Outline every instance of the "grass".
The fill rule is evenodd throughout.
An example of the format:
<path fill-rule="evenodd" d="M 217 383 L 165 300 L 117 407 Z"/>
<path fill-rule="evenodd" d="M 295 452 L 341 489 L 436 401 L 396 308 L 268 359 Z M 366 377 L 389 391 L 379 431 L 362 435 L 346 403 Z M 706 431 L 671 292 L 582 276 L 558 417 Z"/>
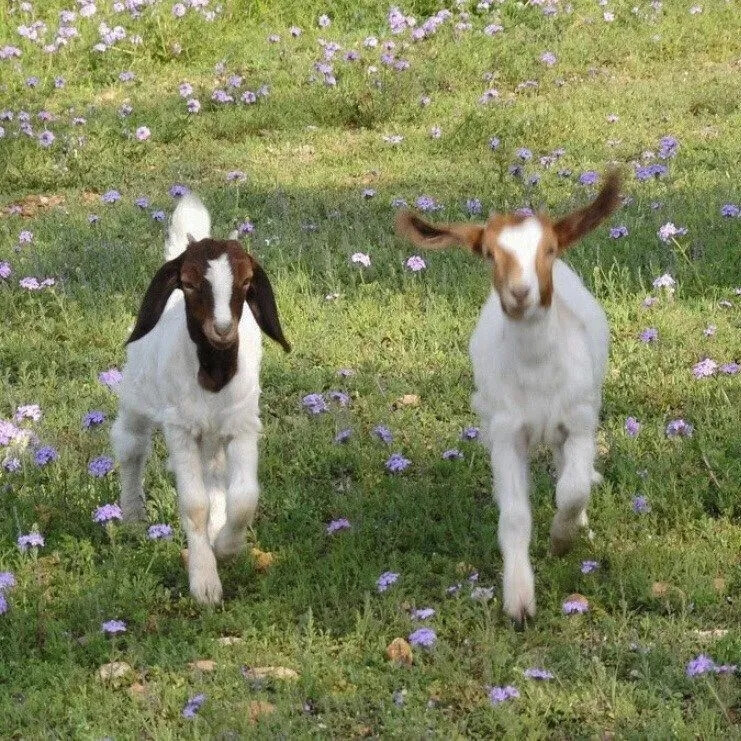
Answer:
<path fill-rule="evenodd" d="M 388 39 L 385 2 L 331 3 L 232 0 L 212 24 L 192 10 L 176 21 L 169 2 L 157 2 L 136 21 L 101 2 L 97 16 L 76 23 L 81 35 L 56 54 L 46 54 L 14 31 L 30 18 L 14 3 L 0 7 L 0 43 L 22 47 L 21 59 L 1 61 L 0 108 L 16 112 L 0 141 L 0 260 L 9 260 L 14 274 L 0 284 L 0 418 L 10 419 L 19 404 L 40 403 L 44 417 L 22 425 L 59 450 L 59 460 L 37 468 L 31 450 L 0 449 L 22 461 L 19 472 L 0 471 L 0 568 L 16 575 L 0 625 L 0 736 L 4 738 L 205 737 L 729 738 L 737 735 L 741 698 L 736 677 L 684 675 L 687 662 L 703 651 L 719 663 L 738 662 L 741 443 L 738 375 L 694 380 L 691 367 L 707 355 L 722 363 L 739 360 L 741 258 L 738 219 L 720 217 L 722 204 L 739 203 L 741 51 L 734 4 L 707 0 L 698 15 L 678 0 L 655 12 L 645 2 L 610 2 L 616 20 L 606 24 L 597 2 L 575 0 L 573 12 L 547 18 L 536 5 L 506 2 L 472 18 L 473 30 L 457 33 L 452 19 L 424 42 L 394 52 L 412 65 L 399 73 L 379 63 L 381 50 L 362 47 L 365 36 Z M 485 268 L 472 257 L 454 252 L 425 255 L 429 268 L 414 276 L 402 264 L 412 252 L 392 235 L 393 199 L 431 195 L 446 208 L 438 218 L 467 219 L 465 199 L 478 196 L 487 211 L 531 205 L 562 213 L 590 197 L 577 175 L 612 161 L 632 164 L 668 134 L 681 143 L 664 179 L 625 186 L 632 200 L 611 222 L 628 226 L 629 236 L 613 241 L 602 227 L 568 257 L 607 308 L 613 340 L 600 435 L 600 462 L 606 483 L 594 492 L 590 514 L 596 538 L 559 561 L 546 554 L 553 490 L 546 456 L 533 457 L 534 560 L 539 611 L 534 626 L 517 633 L 501 613 L 496 523 L 487 453 L 476 443 L 459 441 L 460 429 L 473 424 L 467 340 L 489 287 Z M 262 375 L 261 501 L 252 544 L 275 555 L 273 566 L 259 572 L 248 555 L 222 570 L 226 601 L 217 609 L 200 609 L 188 596 L 173 489 L 159 438 L 145 476 L 150 520 L 175 525 L 175 540 L 151 543 L 138 528 L 97 526 L 89 514 L 119 496 L 117 473 L 98 480 L 86 472 L 91 458 L 110 453 L 108 433 L 116 397 L 97 381 L 98 372 L 123 363 L 125 338 L 145 286 L 161 261 L 164 227 L 149 214 L 173 209 L 168 188 L 184 182 L 205 197 L 220 235 L 249 217 L 257 231 L 245 241 L 273 278 L 292 355 L 266 344 Z M 416 649 L 412 668 L 393 666 L 383 655 L 387 643 L 412 631 L 409 609 L 434 606 L 435 649 Z M 230 74 L 244 75 L 243 90 L 270 84 L 270 95 L 253 106 L 213 104 L 209 95 Z M 351 407 L 313 418 L 300 408 L 304 394 L 340 388 L 352 395 Z M 309 82 L 322 38 L 339 42 L 335 87 Z M 19 110 L 29 111 L 37 135 L 39 110 L 54 112 L 52 147 L 17 132 Z M 144 37 L 139 46 L 123 41 L 103 54 L 91 52 L 102 20 Z M 239 672 L 242 665 L 293 667 L 300 678 L 249 684 Z M 3 211 L 31 194 L 58 195 L 63 202 L 26 218 Z M 677 291 L 648 310 L 641 305 L 655 277 L 667 271 L 677 280 Z M 525 170 L 542 176 L 533 188 L 507 174 L 520 146 L 535 152 Z M 133 672 L 113 684 L 99 681 L 98 667 L 113 660 L 129 663 Z M 566 618 L 560 604 L 573 591 L 589 597 L 590 613 Z M 46 536 L 45 548 L 23 555 L 14 542 L 35 527 Z M 492 708 L 487 686 L 517 685 L 522 697 Z M 666 439 L 665 424 L 682 416 L 695 426 L 693 438 Z M 396 450 L 413 460 L 408 472 L 391 477 L 383 463 Z M 56 277 L 55 287 L 34 293 L 18 287 L 19 277 Z M 177 87 L 187 79 L 204 108 L 189 116 Z M 473 601 L 466 576 L 497 589 L 488 604 Z M 187 698 L 203 691 L 208 698 L 194 720 L 180 717 Z M 60 1 L 36 2 L 53 38 Z M 675 242 L 663 243 L 656 232 L 668 220 L 689 230 Z M 527 666 L 546 666 L 557 679 L 539 684 L 521 677 Z M 112 640 L 100 634 L 100 622 L 125 619 L 128 632 Z M 80 419 L 91 408 L 108 416 L 101 429 L 83 430 Z M 421 20 L 443 6 L 420 0 L 403 7 Z M 387 569 L 402 575 L 386 593 L 377 594 L 374 582 Z M 349 517 L 353 529 L 327 537 L 324 525 L 336 517 Z M 387 447 L 370 433 L 380 422 L 391 427 L 395 441 Z M 630 503 L 637 491 L 648 497 L 651 513 L 634 515 Z M 559 146 L 567 153 L 549 169 L 537 159 Z M 637 334 L 650 325 L 660 332 L 657 343 L 644 345 Z M 500 90 L 500 101 L 484 106 L 476 101 L 491 86 Z M 123 196 L 115 206 L 102 204 L 99 195 L 115 187 Z M 643 424 L 635 440 L 622 429 L 629 415 Z M 357 250 L 372 256 L 368 270 L 349 262 Z M 441 452 L 459 446 L 465 460 L 442 461 Z M 332 443 L 338 429 L 354 429 L 346 446 Z M 579 563 L 599 560 L 599 571 L 582 576 Z M 188 666 L 201 658 L 215 660 L 213 672 Z M 14 250 L 23 229 L 33 231 L 33 242 Z M 394 403 L 406 393 L 419 395 L 418 406 Z M 491 39 L 481 32 L 491 22 L 505 29 Z M 545 50 L 558 56 L 552 69 L 538 60 Z M 141 125 L 153 133 L 144 143 L 131 135 Z M 244 170 L 247 181 L 227 183 L 231 170 Z M 132 205 L 144 193 L 153 201 L 148 211 Z M 334 23 L 317 29 L 316 18 L 327 11 Z M 359 50 L 361 61 L 342 61 L 346 49 Z M 394 147 L 382 138 L 396 133 L 405 139 Z M 121 83 L 118 72 L 131 69 L 136 79 Z M 305 30 L 296 40 L 287 31 L 294 23 Z M 516 89 L 529 78 L 540 86 Z"/>

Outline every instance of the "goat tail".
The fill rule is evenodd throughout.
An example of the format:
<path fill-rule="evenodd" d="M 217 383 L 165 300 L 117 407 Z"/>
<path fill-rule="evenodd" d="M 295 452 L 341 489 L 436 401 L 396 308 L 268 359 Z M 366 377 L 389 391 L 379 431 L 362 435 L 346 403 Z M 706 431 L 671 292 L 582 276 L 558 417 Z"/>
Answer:
<path fill-rule="evenodd" d="M 211 224 L 209 212 L 199 197 L 193 193 L 187 193 L 180 200 L 171 218 L 165 245 L 165 259 L 169 261 L 180 255 L 187 247 L 190 241 L 198 241 L 210 236 Z"/>

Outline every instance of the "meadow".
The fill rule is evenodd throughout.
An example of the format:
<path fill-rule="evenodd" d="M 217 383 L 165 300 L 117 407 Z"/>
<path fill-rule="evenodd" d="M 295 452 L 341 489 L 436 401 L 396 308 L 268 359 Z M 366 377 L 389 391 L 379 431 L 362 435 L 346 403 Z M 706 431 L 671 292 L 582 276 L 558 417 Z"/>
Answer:
<path fill-rule="evenodd" d="M 741 699 L 736 664 L 741 663 L 741 436 L 739 432 L 741 337 L 741 108 L 741 20 L 737 3 L 724 0 L 464 2 L 409 0 L 398 11 L 377 0 L 325 3 L 314 0 L 76 0 L 10 1 L 0 12 L 0 738 L 42 738 L 739 738 Z M 539 613 L 521 632 L 503 615 L 488 453 L 476 439 L 467 341 L 490 287 L 487 266 L 464 251 L 418 252 L 393 235 L 393 215 L 404 202 L 434 220 L 483 220 L 491 210 L 544 209 L 558 215 L 588 201 L 611 162 L 626 174 L 624 207 L 567 256 L 609 313 L 612 336 L 597 465 L 606 479 L 593 493 L 589 519 L 596 536 L 559 560 L 547 554 L 554 488 L 548 454 L 532 458 L 533 555 Z M 201 608 L 189 597 L 174 490 L 159 436 L 146 472 L 149 529 L 105 519 L 120 490 L 108 436 L 116 410 L 115 380 L 142 294 L 162 260 L 166 220 L 184 187 L 196 191 L 208 205 L 219 237 L 236 228 L 270 275 L 292 354 L 264 341 L 260 507 L 246 554 L 221 570 L 226 599 L 218 608 Z M 577 592 L 589 610 L 567 615 L 563 603 Z M 398 637 L 415 644 L 390 661 L 386 648 Z M 386 463 L 397 452 L 410 464 L 394 474 Z"/>

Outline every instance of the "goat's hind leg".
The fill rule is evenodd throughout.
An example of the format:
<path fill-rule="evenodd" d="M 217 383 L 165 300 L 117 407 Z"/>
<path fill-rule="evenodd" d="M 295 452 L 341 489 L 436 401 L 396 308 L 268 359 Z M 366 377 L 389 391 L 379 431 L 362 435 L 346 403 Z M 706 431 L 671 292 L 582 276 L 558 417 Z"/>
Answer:
<path fill-rule="evenodd" d="M 246 531 L 253 521 L 257 507 L 259 495 L 259 487 L 257 478 L 258 456 L 257 434 L 248 431 L 236 436 L 228 442 L 226 451 L 228 478 L 228 486 L 226 496 L 226 522 L 219 532 L 214 542 L 214 549 L 218 558 L 229 558 L 238 554 L 244 546 Z"/>
<path fill-rule="evenodd" d="M 149 452 L 150 441 L 153 427 L 149 419 L 122 406 L 111 430 L 111 439 L 116 457 L 120 464 L 121 494 L 120 500 L 124 521 L 141 521 L 146 518 L 145 501 L 143 486 L 144 469 Z"/>
<path fill-rule="evenodd" d="M 556 487 L 556 510 L 551 529 L 551 551 L 559 557 L 569 551 L 580 528 L 588 529 L 588 520 L 586 511 L 589 500 L 591 487 L 595 480 L 595 472 L 593 466 L 595 454 L 594 436 L 590 434 L 569 434 L 562 446 L 560 471 Z"/>
<path fill-rule="evenodd" d="M 187 535 L 189 580 L 190 592 L 199 603 L 214 604 L 220 602 L 222 597 L 222 588 L 217 569 L 216 561 L 208 535 L 210 504 L 204 483 L 200 445 L 186 430 L 168 425 L 164 429 L 172 467 L 175 472 L 182 524 Z"/>

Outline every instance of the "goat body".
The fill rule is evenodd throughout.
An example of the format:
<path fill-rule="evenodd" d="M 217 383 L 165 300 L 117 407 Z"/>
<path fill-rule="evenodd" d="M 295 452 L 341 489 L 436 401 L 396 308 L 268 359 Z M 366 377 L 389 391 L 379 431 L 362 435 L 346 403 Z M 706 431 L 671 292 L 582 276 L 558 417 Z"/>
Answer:
<path fill-rule="evenodd" d="M 560 554 L 567 550 L 579 526 L 587 526 L 586 511 L 591 485 L 601 479 L 594 470 L 595 440 L 608 353 L 609 329 L 604 311 L 573 271 L 558 259 L 553 265 L 553 300 L 549 310 L 528 321 L 513 321 L 504 314 L 498 294 L 493 292 L 484 306 L 470 344 L 476 390 L 472 398 L 472 408 L 480 416 L 484 440 L 490 448 L 495 492 L 500 510 L 499 537 L 504 563 L 504 611 L 519 620 L 535 610 L 534 579 L 528 553 L 531 523 L 528 489 L 528 448 L 542 442 L 553 448 L 558 478 L 556 493 L 557 511 L 551 531 L 553 552 Z"/>
<path fill-rule="evenodd" d="M 122 489 L 121 504 L 125 520 L 143 519 L 145 515 L 142 481 L 151 435 L 156 426 L 163 430 L 176 480 L 182 521 L 188 540 L 190 591 L 199 602 L 210 603 L 220 602 L 222 590 L 215 559 L 235 555 L 243 546 L 245 531 L 255 515 L 259 492 L 257 476 L 258 440 L 262 428 L 259 418 L 259 373 L 262 350 L 260 328 L 251 310 L 235 317 L 236 341 L 226 348 L 207 346 L 204 334 L 197 334 L 202 347 L 194 339 L 194 321 L 183 293 L 173 282 L 180 279 L 177 270 L 185 252 L 209 239 L 210 218 L 203 204 L 193 196 L 187 196 L 174 212 L 166 247 L 168 262 L 158 273 L 159 277 L 170 264 L 177 266 L 169 297 L 165 299 L 156 289 L 157 276 L 150 287 L 127 350 L 127 358 L 119 391 L 119 413 L 112 430 L 112 440 L 120 465 Z M 212 369 L 224 364 L 231 369 L 215 390 L 203 381 L 203 359 L 207 355 Z M 159 303 L 163 308 L 152 317 L 145 317 L 146 311 Z M 224 287 L 210 291 L 217 296 Z M 233 303 L 244 303 L 244 295 Z"/>

